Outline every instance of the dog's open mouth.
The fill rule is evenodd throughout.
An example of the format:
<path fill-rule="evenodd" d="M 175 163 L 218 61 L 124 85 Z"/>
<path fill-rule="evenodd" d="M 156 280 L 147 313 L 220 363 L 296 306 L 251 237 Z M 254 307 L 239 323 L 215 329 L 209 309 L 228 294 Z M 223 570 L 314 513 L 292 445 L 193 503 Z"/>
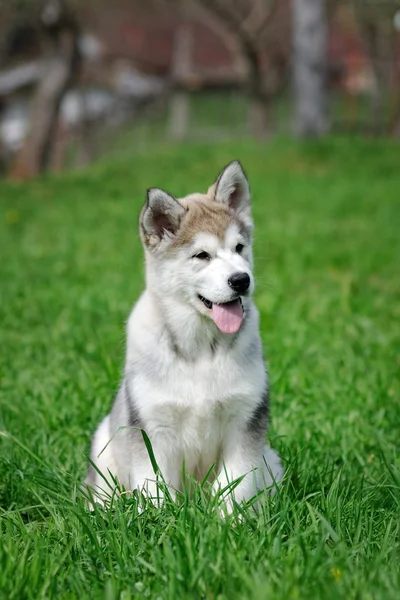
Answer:
<path fill-rule="evenodd" d="M 220 304 L 214 303 L 202 296 L 198 295 L 199 299 L 202 301 L 206 308 L 212 311 L 211 315 L 213 320 L 221 331 L 224 333 L 236 333 L 239 329 L 243 321 L 244 315 L 243 305 L 240 297 L 230 302 Z"/>

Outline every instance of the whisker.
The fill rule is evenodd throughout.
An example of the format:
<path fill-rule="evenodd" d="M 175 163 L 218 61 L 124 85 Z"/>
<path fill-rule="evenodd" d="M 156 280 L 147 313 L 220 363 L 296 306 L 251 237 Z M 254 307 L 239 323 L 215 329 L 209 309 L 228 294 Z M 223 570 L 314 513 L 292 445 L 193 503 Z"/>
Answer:
<path fill-rule="evenodd" d="M 260 282 L 258 279 L 256 282 L 256 290 L 261 288 L 272 292 L 275 293 L 277 292 L 277 289 L 275 288 L 270 284 L 265 282 Z"/>

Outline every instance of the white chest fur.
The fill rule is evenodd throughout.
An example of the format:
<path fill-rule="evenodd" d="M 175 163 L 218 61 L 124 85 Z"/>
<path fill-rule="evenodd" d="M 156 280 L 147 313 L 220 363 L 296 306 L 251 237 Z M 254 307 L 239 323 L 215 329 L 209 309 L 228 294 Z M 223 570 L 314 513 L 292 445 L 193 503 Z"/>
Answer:
<path fill-rule="evenodd" d="M 220 450 L 231 433 L 249 421 L 265 390 L 266 376 L 261 354 L 257 353 L 244 355 L 239 345 L 232 344 L 231 349 L 222 348 L 211 353 L 210 349 L 193 361 L 187 361 L 172 354 L 167 340 L 161 340 L 149 355 L 141 355 L 140 363 L 132 366 L 133 377 L 128 379 L 130 390 L 150 438 L 164 458 L 170 461 L 184 461 L 186 470 L 197 477 L 206 473 L 211 464 L 218 462 Z"/>

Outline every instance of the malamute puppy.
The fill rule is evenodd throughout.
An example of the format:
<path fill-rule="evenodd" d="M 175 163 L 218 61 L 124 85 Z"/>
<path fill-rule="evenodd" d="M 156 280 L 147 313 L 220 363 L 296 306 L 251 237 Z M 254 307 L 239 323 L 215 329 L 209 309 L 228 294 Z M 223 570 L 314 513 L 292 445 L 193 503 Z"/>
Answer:
<path fill-rule="evenodd" d="M 91 458 L 103 477 L 90 465 L 86 482 L 100 499 L 110 492 L 105 480 L 112 481 L 110 474 L 129 490 L 137 489 L 153 498 L 160 496 L 154 471 L 140 430 L 144 429 L 150 440 L 161 473 L 172 494 L 182 488 L 184 471 L 201 482 L 214 464 L 209 476 L 215 494 L 229 482 L 241 480 L 226 499 L 228 511 L 232 509 L 232 500 L 239 502 L 249 499 L 282 478 L 282 469 L 278 455 L 264 443 L 268 425 L 268 384 L 259 332 L 258 313 L 252 299 L 254 287 L 252 248 L 252 223 L 249 185 L 240 163 L 234 160 L 225 168 L 206 194 L 194 193 L 179 200 L 161 189 L 150 189 L 140 217 L 140 233 L 146 256 L 146 289 L 134 307 L 128 321 L 124 376 L 110 414 L 104 418 L 92 439 Z"/>

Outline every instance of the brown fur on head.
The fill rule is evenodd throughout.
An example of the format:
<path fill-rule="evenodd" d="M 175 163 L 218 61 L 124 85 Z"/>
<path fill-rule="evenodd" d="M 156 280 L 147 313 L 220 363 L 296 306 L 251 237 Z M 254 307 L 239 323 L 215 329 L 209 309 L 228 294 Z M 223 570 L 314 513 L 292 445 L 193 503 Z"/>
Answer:
<path fill-rule="evenodd" d="M 219 239 L 223 239 L 224 233 L 228 227 L 234 220 L 234 216 L 225 205 L 221 204 L 209 199 L 207 196 L 203 196 L 201 200 L 188 200 L 187 205 L 186 213 L 183 217 L 180 225 L 172 242 L 171 247 L 178 247 L 190 244 L 194 237 L 199 232 L 205 232 L 213 234 Z M 181 204 L 186 203 L 187 197 L 179 201 Z"/>
<path fill-rule="evenodd" d="M 250 234 L 252 226 L 250 212 L 250 193 L 247 180 L 239 161 L 233 161 L 226 166 L 214 184 L 210 186 L 206 194 L 194 193 L 180 199 L 176 199 L 165 191 L 155 188 L 149 189 L 147 200 L 140 217 L 140 232 L 143 243 L 149 251 L 167 243 L 170 248 L 176 248 L 190 243 L 196 233 L 201 232 L 211 233 L 220 239 L 233 220 L 240 225 L 240 229 L 245 230 Z"/>

